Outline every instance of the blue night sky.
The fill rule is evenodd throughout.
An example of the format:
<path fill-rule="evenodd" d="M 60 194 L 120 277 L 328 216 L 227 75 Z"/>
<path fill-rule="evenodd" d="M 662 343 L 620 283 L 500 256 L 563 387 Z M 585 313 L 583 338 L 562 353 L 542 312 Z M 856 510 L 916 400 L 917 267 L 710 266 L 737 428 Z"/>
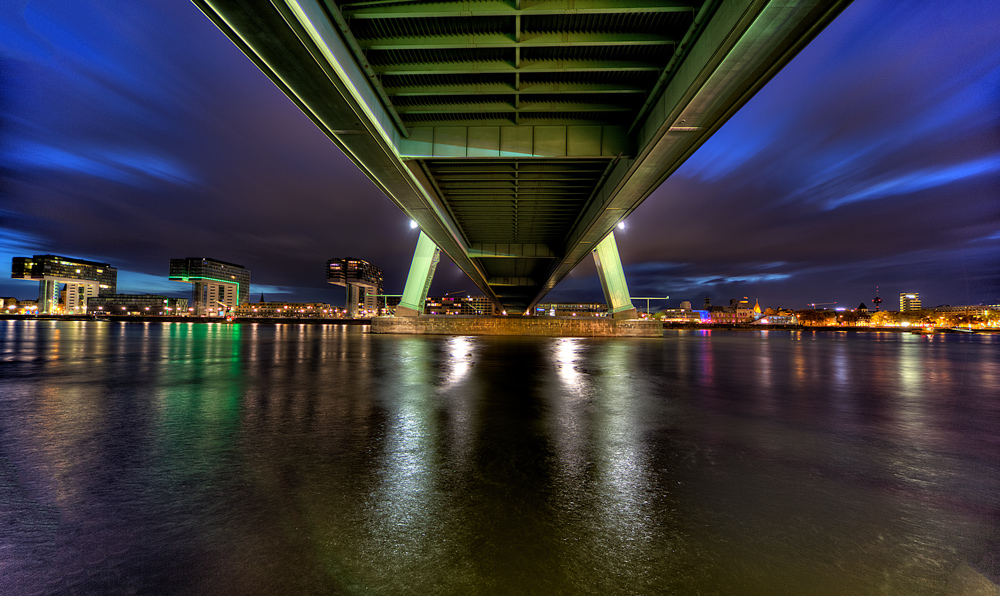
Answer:
<path fill-rule="evenodd" d="M 171 257 L 208 256 L 242 264 L 253 270 L 253 291 L 274 299 L 343 302 L 343 290 L 325 285 L 324 262 L 332 256 L 356 256 L 384 268 L 387 293 L 400 293 L 416 237 L 407 220 L 193 5 L 183 2 L 7 0 L 0 5 L 0 296 L 37 297 L 37 284 L 10 279 L 10 257 L 52 253 L 103 261 L 119 267 L 119 292 L 187 295 L 189 286 L 166 281 L 167 262 Z M 739 296 L 759 298 L 762 305 L 804 308 L 807 302 L 869 303 L 877 285 L 890 308 L 901 291 L 919 291 L 925 305 L 1000 303 L 1000 1 L 972 0 L 960 2 L 857 0 L 633 214 L 618 238 L 632 294 L 701 302 L 707 293 L 717 305 Z M 593 264 L 587 259 L 548 298 L 555 300 L 602 299 Z M 440 267 L 431 293 L 476 289 L 451 263 Z"/>

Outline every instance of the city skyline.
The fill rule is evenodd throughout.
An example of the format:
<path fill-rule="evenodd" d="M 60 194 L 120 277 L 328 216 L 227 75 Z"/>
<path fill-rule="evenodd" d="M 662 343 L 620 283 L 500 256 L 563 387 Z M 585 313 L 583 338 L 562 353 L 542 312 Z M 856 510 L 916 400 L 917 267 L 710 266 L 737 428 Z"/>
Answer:
<path fill-rule="evenodd" d="M 353 254 L 383 269 L 386 293 L 400 293 L 416 238 L 405 217 L 193 5 L 142 6 L 41 2 L 0 8 L 0 76 L 9 83 L 0 92 L 0 136 L 2 212 L 0 294 L 30 298 L 34 288 L 10 278 L 11 257 L 50 253 L 108 262 L 119 268 L 120 291 L 187 295 L 188 287 L 166 280 L 167 261 L 178 254 L 201 254 L 246 265 L 262 283 L 250 288 L 287 301 L 337 302 L 320 269 L 333 254 Z M 870 303 L 876 285 L 888 303 L 901 292 L 918 291 L 926 305 L 1000 303 L 1000 115 L 995 107 L 1000 68 L 1000 8 L 988 2 L 969 2 L 961 12 L 934 5 L 901 8 L 890 2 L 857 0 L 631 216 L 618 239 L 632 296 L 671 295 L 670 303 L 751 296 L 766 304 L 798 309 L 810 302 Z M 590 258 L 542 301 L 588 301 L 602 296 Z M 475 290 L 472 283 L 443 259 L 430 294 Z"/>
<path fill-rule="evenodd" d="M 171 259 L 171 273 L 168 280 L 186 282 L 203 277 L 186 277 L 176 271 L 187 262 L 207 262 L 216 266 L 229 267 L 235 270 L 245 271 L 245 282 L 233 283 L 227 295 L 227 306 L 234 310 L 237 306 L 236 300 L 238 291 L 240 306 L 264 303 L 262 291 L 259 301 L 255 304 L 250 295 L 249 271 L 240 265 L 222 262 L 209 258 L 189 258 L 185 259 Z M 372 279 L 381 287 L 381 270 L 364 261 L 355 259 L 328 259 L 327 282 L 341 286 L 352 286 L 355 281 L 344 281 L 349 279 L 360 280 L 361 286 L 369 283 L 356 272 L 345 277 L 345 272 L 341 270 L 345 263 L 351 263 L 353 267 L 364 267 L 371 270 Z M 831 302 L 806 304 L 808 308 L 784 307 L 777 305 L 764 307 L 771 309 L 801 311 L 809 310 L 832 311 L 864 311 L 879 312 L 882 300 L 876 287 L 876 294 L 873 300 L 862 300 L 856 308 L 845 303 Z M 50 261 L 55 262 L 56 259 L 70 259 L 74 262 L 61 264 L 71 266 L 89 266 L 110 267 L 113 274 L 117 277 L 117 270 L 108 264 L 87 262 L 62 255 L 35 255 L 31 257 L 15 257 L 12 266 L 17 279 L 23 279 L 29 281 L 36 281 L 41 278 L 32 278 L 25 275 L 23 271 L 25 262 L 29 263 L 33 260 Z M 57 282 L 54 288 L 46 288 L 43 283 L 39 290 L 39 313 L 50 312 L 41 306 L 42 295 L 55 291 L 50 300 L 61 304 L 64 298 L 68 300 L 67 296 L 74 295 L 74 282 L 76 278 L 71 279 L 67 278 Z M 899 310 L 895 312 L 921 311 L 922 307 L 918 292 L 901 292 L 899 296 Z M 692 310 L 696 311 L 724 307 L 724 301 L 713 304 L 711 296 L 706 294 L 704 304 L 700 306 L 693 306 L 690 300 L 685 299 L 673 301 L 679 303 L 679 307 L 672 310 Z M 655 297 L 633 297 L 639 306 L 642 299 L 647 301 L 647 314 L 654 311 L 671 310 L 667 303 L 669 296 L 659 299 Z M 132 300 L 144 298 L 166 298 L 166 296 L 143 292 L 135 294 L 121 293 L 116 293 L 112 290 L 104 296 L 111 300 Z M 198 305 L 206 300 L 205 296 L 198 295 L 205 294 L 209 303 L 214 303 L 216 296 L 209 290 L 203 289 L 199 290 L 196 283 L 195 289 L 191 293 L 193 302 L 196 306 L 190 309 L 194 311 L 201 311 Z M 729 298 L 729 307 L 736 308 L 738 303 L 750 311 L 749 300 L 755 301 L 755 308 L 759 310 L 759 299 L 755 297 L 744 296 L 742 300 L 735 298 Z M 375 294 L 368 293 L 366 297 L 362 296 L 356 304 L 363 304 L 365 308 L 375 309 Z M 425 300 L 429 307 L 434 300 L 448 299 L 450 295 L 465 293 L 463 290 L 438 296 L 429 295 Z M 467 294 L 466 298 L 487 300 L 480 294 Z M 349 300 L 345 298 L 344 310 L 349 314 L 353 311 L 349 306 Z M 925 307 L 931 310 L 940 307 L 951 307 L 956 305 L 946 304 Z M 399 299 L 400 295 L 390 295 L 384 296 L 379 292 L 378 297 L 384 297 L 387 301 L 392 297 Z M 30 299 L 23 298 L 17 301 L 21 304 L 35 302 Z M 547 303 L 539 303 L 537 311 L 544 311 Z M 1000 304 L 992 304 L 980 303 L 980 305 L 1000 308 Z M 591 306 L 607 306 L 602 302 L 593 302 Z M 558 304 L 573 304 L 581 301 L 569 301 Z M 188 300 L 185 298 L 171 297 L 171 300 Z M 293 301 L 280 301 L 273 304 L 291 303 Z M 75 306 L 67 306 L 72 312 L 76 312 Z M 657 304 L 655 309 L 651 309 L 651 301 Z M 352 296 L 359 296 L 356 289 Z M 85 275 L 79 279 L 90 279 Z M 81 269 L 75 269 L 79 275 Z M 104 272 L 98 269 L 99 274 Z"/>

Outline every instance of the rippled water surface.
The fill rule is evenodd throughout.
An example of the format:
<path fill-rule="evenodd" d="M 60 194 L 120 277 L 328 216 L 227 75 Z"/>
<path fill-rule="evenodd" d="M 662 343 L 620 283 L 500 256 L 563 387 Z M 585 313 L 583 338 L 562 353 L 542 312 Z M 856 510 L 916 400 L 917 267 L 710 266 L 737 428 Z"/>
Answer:
<path fill-rule="evenodd" d="M 1000 519 L 1000 336 L 785 332 L 667 332 L 663 340 L 378 336 L 344 326 L 0 321 L 0 594 L 624 594 L 897 595 L 945 594 L 957 568 L 995 573 Z"/>

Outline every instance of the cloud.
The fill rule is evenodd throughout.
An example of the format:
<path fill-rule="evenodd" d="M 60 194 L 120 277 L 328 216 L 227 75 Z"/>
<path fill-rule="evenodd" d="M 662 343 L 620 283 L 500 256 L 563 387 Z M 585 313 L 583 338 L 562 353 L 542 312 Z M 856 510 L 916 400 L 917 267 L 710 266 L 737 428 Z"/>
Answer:
<path fill-rule="evenodd" d="M 118 293 L 125 294 L 159 294 L 182 297 L 190 294 L 192 285 L 187 283 L 172 281 L 168 280 L 166 274 L 156 275 L 120 269 L 118 273 Z M 255 300 L 259 293 L 285 295 L 295 293 L 293 288 L 263 284 L 251 284 L 250 288 L 251 298 Z"/>
<path fill-rule="evenodd" d="M 824 206 L 827 211 L 855 202 L 873 200 L 894 196 L 914 193 L 919 191 L 946 185 L 969 178 L 1000 171 L 1000 154 L 957 165 L 923 169 L 876 183 L 840 198 L 826 201 Z"/>
<path fill-rule="evenodd" d="M 96 177 L 134 186 L 148 185 L 150 178 L 176 184 L 191 184 L 195 182 L 193 175 L 169 158 L 157 155 L 136 153 L 119 148 L 102 148 L 92 147 L 70 150 L 32 141 L 20 140 L 11 143 L 11 148 L 0 154 L 9 165 L 25 170 L 38 169 Z"/>
<path fill-rule="evenodd" d="M 0 228 L 0 255 L 12 254 L 14 256 L 31 256 L 27 254 L 40 248 L 45 243 L 35 235 L 27 232 L 4 228 Z"/>

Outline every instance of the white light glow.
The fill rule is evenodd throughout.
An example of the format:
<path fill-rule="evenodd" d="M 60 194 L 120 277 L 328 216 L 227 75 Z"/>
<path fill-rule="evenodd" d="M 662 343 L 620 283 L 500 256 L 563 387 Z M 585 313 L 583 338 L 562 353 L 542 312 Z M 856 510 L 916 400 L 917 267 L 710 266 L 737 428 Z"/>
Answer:
<path fill-rule="evenodd" d="M 410 228 L 412 229 L 416 229 L 418 226 L 417 222 L 414 220 L 410 220 L 409 225 Z"/>

